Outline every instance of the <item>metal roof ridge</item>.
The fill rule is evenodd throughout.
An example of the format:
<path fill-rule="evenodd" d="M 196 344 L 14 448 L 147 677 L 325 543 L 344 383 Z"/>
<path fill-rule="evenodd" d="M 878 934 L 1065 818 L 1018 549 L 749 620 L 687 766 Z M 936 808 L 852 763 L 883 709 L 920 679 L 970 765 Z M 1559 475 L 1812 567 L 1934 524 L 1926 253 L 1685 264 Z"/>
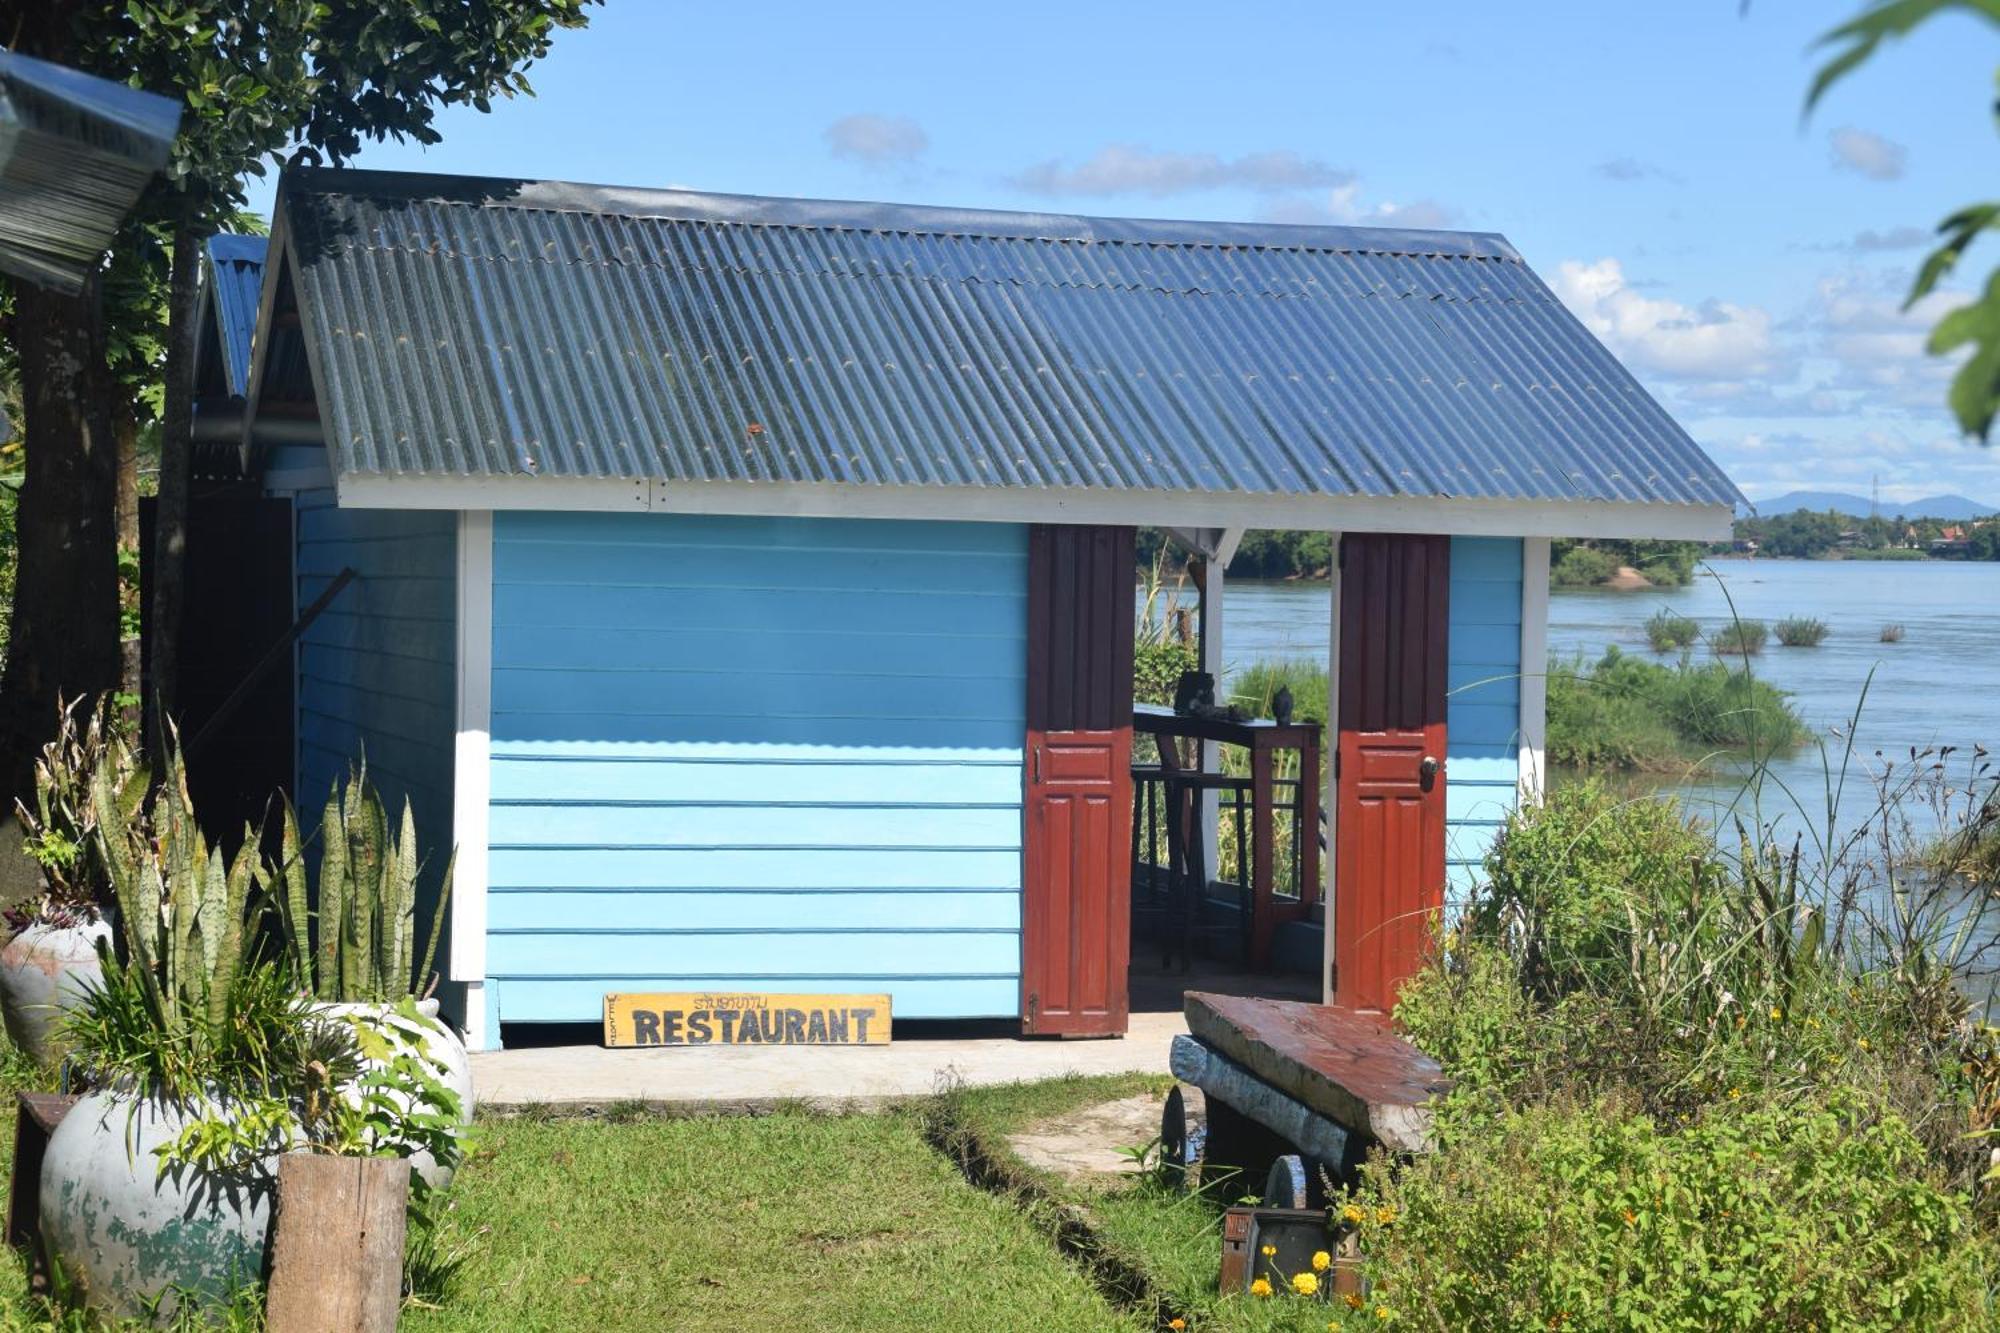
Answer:
<path fill-rule="evenodd" d="M 1525 263 L 1517 250 L 1500 233 L 1284 223 L 1114 217 L 879 202 L 750 195 L 539 180 L 337 168 L 287 168 L 281 191 L 388 201 L 633 217 L 713 224 L 1066 242 L 1157 245 L 1191 248 L 1325 251 Z"/>

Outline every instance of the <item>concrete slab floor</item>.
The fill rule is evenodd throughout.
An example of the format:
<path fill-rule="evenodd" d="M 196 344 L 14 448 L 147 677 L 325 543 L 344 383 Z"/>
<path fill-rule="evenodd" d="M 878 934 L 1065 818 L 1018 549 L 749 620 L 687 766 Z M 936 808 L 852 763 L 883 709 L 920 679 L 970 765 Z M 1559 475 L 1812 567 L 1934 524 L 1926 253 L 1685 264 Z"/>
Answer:
<path fill-rule="evenodd" d="M 1133 1013 L 1126 1037 L 1094 1040 L 1025 1040 L 1009 1036 L 901 1038 L 877 1047 L 733 1047 L 614 1049 L 588 1045 L 529 1047 L 473 1054 L 475 1097 L 480 1110 L 499 1112 L 537 1108 L 582 1111 L 635 1102 L 672 1110 L 757 1111 L 792 1102 L 830 1110 L 870 1109 L 888 1102 L 932 1094 L 948 1079 L 972 1086 L 1042 1080 L 1074 1074 L 1167 1073 L 1171 1040 L 1188 1029 L 1180 1012 Z"/>

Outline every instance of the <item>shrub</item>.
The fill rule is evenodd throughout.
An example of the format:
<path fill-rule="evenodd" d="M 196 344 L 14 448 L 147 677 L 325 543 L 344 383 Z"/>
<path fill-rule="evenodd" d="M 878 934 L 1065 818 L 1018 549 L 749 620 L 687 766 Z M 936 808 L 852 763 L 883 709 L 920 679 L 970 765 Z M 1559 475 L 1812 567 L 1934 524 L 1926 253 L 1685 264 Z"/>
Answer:
<path fill-rule="evenodd" d="M 1879 634 L 1879 641 L 1885 643 L 1901 643 L 1905 636 L 1905 627 L 1900 623 L 1892 623 L 1883 626 Z"/>
<path fill-rule="evenodd" d="M 1198 657 L 1194 645 L 1176 640 L 1169 639 L 1134 645 L 1134 697 L 1136 702 L 1155 704 L 1170 704 L 1173 700 L 1176 686 L 1183 673 L 1197 669 Z"/>
<path fill-rule="evenodd" d="M 1366 1171 L 1360 1233 L 1374 1296 L 1403 1325 L 1457 1329 L 1990 1328 L 1986 1284 L 1995 1275 L 1994 1250 L 1971 1237 L 1968 1202 L 1936 1181 L 1907 1125 L 1843 1094 L 1824 1105 L 1780 1104 L 1718 1109 L 1674 1130 L 1618 1101 L 1530 1107 L 1459 1127 L 1444 1120 L 1441 1149 L 1392 1174 L 1379 1159 Z"/>
<path fill-rule="evenodd" d="M 1780 645 L 1787 647 L 1817 647 L 1829 634 L 1829 626 L 1822 620 L 1811 617 L 1794 616 L 1779 620 L 1774 627 L 1775 636 Z"/>
<path fill-rule="evenodd" d="M 1767 627 L 1760 620 L 1734 620 L 1716 631 L 1711 637 L 1711 646 L 1716 653 L 1742 656 L 1760 653 L 1765 645 L 1768 637 Z"/>
<path fill-rule="evenodd" d="M 1718 662 L 1693 663 L 1685 658 L 1672 666 L 1624 654 L 1614 646 L 1593 666 L 1552 663 L 1548 680 L 1548 754 L 1557 765 L 1594 769 L 1665 769 L 1685 762 L 1691 750 L 1722 748 L 1748 750 L 1760 755 L 1794 748 L 1810 737 L 1810 731 L 1782 691 L 1741 668 Z"/>
<path fill-rule="evenodd" d="M 1557 767 L 1587 770 L 1640 770 L 1679 766 L 1685 746 L 1670 724 L 1643 697 L 1599 688 L 1584 667 L 1574 664 L 1567 666 L 1551 666 L 1547 680 L 1547 759 Z"/>
<path fill-rule="evenodd" d="M 1597 986 L 1606 973 L 1629 968 L 1634 895 L 1643 895 L 1649 911 L 1688 895 L 1694 883 L 1718 875 L 1714 838 L 1667 799 L 1622 800 L 1599 782 L 1588 781 L 1559 787 L 1541 804 L 1524 806 L 1511 817 L 1485 862 L 1488 884 L 1475 900 L 1468 920 L 1475 934 L 1495 940 L 1511 934 L 1522 954 L 1521 976 L 1539 994 L 1552 995 Z"/>
<path fill-rule="evenodd" d="M 1613 556 L 1588 546 L 1576 545 L 1562 552 L 1551 570 L 1551 585 L 1560 588 L 1578 588 L 1589 587 L 1604 583 L 1616 574 L 1620 562 Z"/>
<path fill-rule="evenodd" d="M 1699 626 L 1692 619 L 1662 607 L 1645 623 L 1645 631 L 1653 651 L 1661 653 L 1676 649 L 1690 648 L 1699 636 Z"/>

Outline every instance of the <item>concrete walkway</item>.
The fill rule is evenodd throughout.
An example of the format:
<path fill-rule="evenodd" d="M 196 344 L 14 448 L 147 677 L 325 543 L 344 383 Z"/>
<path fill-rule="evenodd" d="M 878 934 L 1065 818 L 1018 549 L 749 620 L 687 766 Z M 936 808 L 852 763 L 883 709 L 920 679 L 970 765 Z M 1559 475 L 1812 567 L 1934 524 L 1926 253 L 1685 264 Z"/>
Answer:
<path fill-rule="evenodd" d="M 1126 1037 L 1101 1040 L 1022 1040 L 1009 1037 L 902 1039 L 877 1047 L 735 1047 L 616 1049 L 578 1045 L 483 1052 L 472 1056 L 476 1100 L 481 1110 L 499 1111 L 541 1108 L 587 1111 L 625 1102 L 676 1110 L 757 1111 L 788 1103 L 840 1110 L 865 1109 L 932 1093 L 949 1080 L 972 1086 L 1042 1080 L 1073 1074 L 1167 1073 L 1170 1041 L 1187 1030 L 1181 1013 L 1133 1013 Z"/>

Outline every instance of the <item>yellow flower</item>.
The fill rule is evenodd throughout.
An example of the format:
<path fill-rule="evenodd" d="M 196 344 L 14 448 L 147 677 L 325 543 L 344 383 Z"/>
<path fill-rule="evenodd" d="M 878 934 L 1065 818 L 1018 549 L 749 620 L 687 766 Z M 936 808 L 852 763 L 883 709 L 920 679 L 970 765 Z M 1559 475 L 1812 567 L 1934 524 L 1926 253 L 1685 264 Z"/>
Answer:
<path fill-rule="evenodd" d="M 1261 1298 L 1269 1298 L 1273 1293 L 1272 1285 L 1268 1279 L 1260 1276 L 1252 1281 L 1249 1290 L 1252 1295 Z"/>
<path fill-rule="evenodd" d="M 1186 1322 L 1184 1318 L 1177 1317 L 1169 1321 L 1168 1328 L 1178 1333 L 1186 1328 Z"/>
<path fill-rule="evenodd" d="M 1311 1258 L 1312 1269 L 1317 1272 L 1324 1272 L 1331 1264 L 1331 1255 L 1325 1251 L 1316 1251 Z"/>
<path fill-rule="evenodd" d="M 1736 1026 L 1739 1030 L 1747 1027 L 1747 1016 L 1739 1015 L 1736 1021 Z"/>
<path fill-rule="evenodd" d="M 1728 1092 L 1728 1096 L 1732 1099 L 1740 1099 L 1743 1094 L 1740 1087 L 1731 1087 Z"/>
<path fill-rule="evenodd" d="M 1374 1315 L 1377 1320 L 1382 1321 L 1386 1321 L 1391 1317 L 1389 1308 L 1385 1305 L 1377 1305 L 1374 1310 Z"/>
<path fill-rule="evenodd" d="M 1636 1225 L 1636 1215 L 1634 1211 L 1630 1209 L 1625 1209 L 1622 1214 L 1626 1226 L 1631 1227 Z"/>
<path fill-rule="evenodd" d="M 1313 1272 L 1303 1271 L 1293 1276 L 1291 1280 L 1291 1286 L 1294 1292 L 1302 1296 L 1312 1296 L 1317 1293 L 1319 1285 L 1319 1279 Z"/>
<path fill-rule="evenodd" d="M 1862 1051 L 1866 1052 L 1871 1049 L 1870 1041 L 1866 1036 L 1858 1039 L 1857 1045 Z"/>
<path fill-rule="evenodd" d="M 1364 1220 L 1366 1215 L 1364 1210 L 1356 1204 L 1350 1203 L 1343 1207 L 1341 1216 L 1343 1221 L 1349 1224 L 1358 1225 Z"/>
<path fill-rule="evenodd" d="M 1378 1224 L 1387 1225 L 1394 1221 L 1396 1214 L 1395 1208 L 1388 1206 L 1383 1206 L 1376 1210 L 1375 1218 Z"/>
<path fill-rule="evenodd" d="M 1261 1253 L 1266 1257 L 1272 1257 L 1277 1253 L 1276 1246 L 1269 1244 L 1265 1244 L 1261 1249 Z"/>
<path fill-rule="evenodd" d="M 1770 1011 L 1770 1018 L 1775 1022 L 1782 1022 L 1784 1017 L 1782 1009 L 1774 1006 Z"/>
<path fill-rule="evenodd" d="M 1344 1294 L 1343 1299 L 1348 1306 L 1352 1309 L 1358 1310 L 1362 1307 L 1363 1303 L 1361 1296 L 1352 1292 Z"/>

